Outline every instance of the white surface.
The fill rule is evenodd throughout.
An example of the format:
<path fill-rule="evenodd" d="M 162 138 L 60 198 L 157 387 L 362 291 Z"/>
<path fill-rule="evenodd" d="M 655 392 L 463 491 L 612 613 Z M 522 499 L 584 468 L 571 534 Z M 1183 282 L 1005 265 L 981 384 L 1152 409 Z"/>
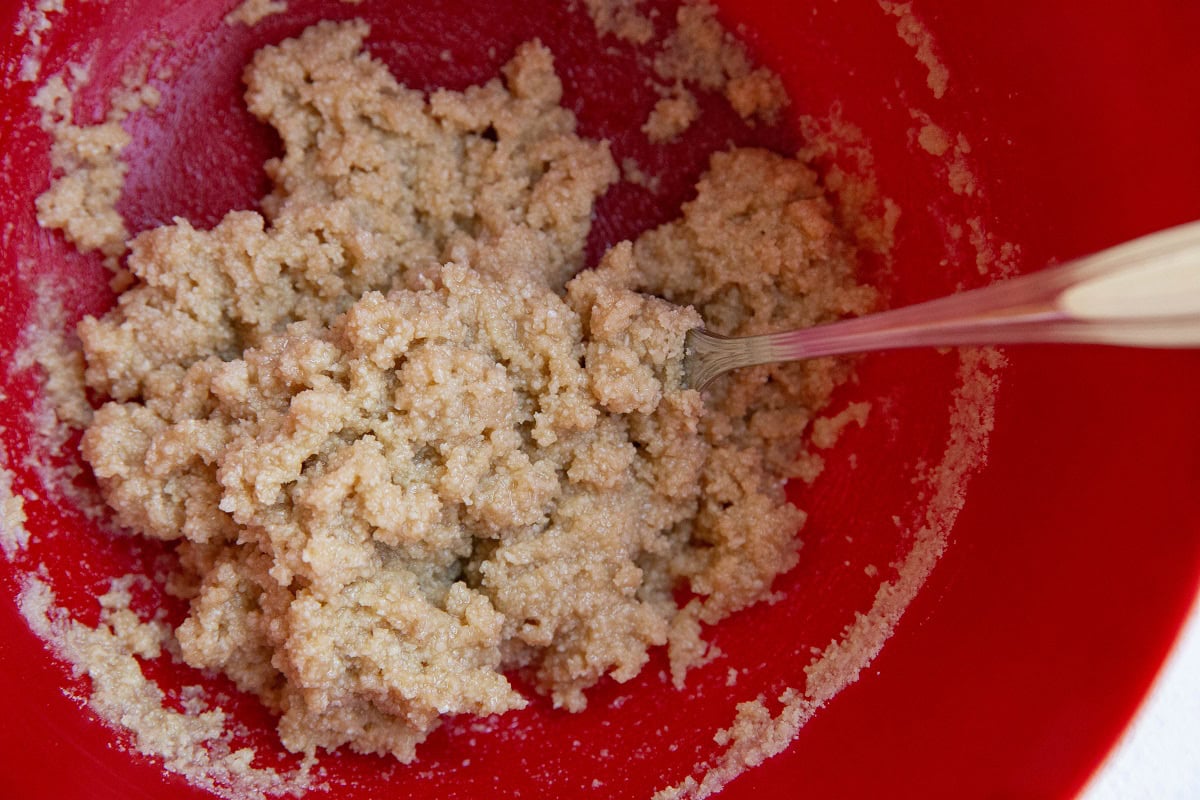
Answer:
<path fill-rule="evenodd" d="M 1194 603 L 1189 619 L 1163 669 L 1157 678 L 1149 696 L 1116 748 L 1080 796 L 1079 800 L 1127 800 L 1152 797 L 1156 800 L 1194 800 L 1200 797 L 1200 601 Z"/>

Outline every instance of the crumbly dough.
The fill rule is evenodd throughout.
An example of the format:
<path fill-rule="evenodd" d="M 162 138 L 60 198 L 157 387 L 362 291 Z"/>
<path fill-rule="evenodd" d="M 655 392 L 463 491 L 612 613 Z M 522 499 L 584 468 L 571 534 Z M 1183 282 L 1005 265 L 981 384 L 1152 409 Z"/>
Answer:
<path fill-rule="evenodd" d="M 663 41 L 650 48 L 652 64 L 658 80 L 653 83 L 660 97 L 641 129 L 652 143 L 660 144 L 674 140 L 689 128 L 700 116 L 700 109 L 692 89 L 721 93 L 736 113 L 750 125 L 759 121 L 774 124 L 790 100 L 780 78 L 770 70 L 753 64 L 743 43 L 726 31 L 717 18 L 717 8 L 707 0 L 683 0 L 674 14 L 674 25 Z M 643 48 L 654 40 L 655 25 L 649 15 L 640 11 L 641 0 L 586 0 L 587 9 L 599 34 L 610 35 Z"/>
<path fill-rule="evenodd" d="M 933 36 L 922 20 L 913 13 L 912 2 L 896 2 L 892 0 L 879 0 L 879 6 L 888 14 L 897 18 L 896 29 L 901 39 L 916 51 L 916 59 L 927 69 L 927 84 L 935 99 L 941 99 L 947 90 L 949 82 L 949 71 L 941 61 L 937 53 Z"/>
<path fill-rule="evenodd" d="M 715 6 L 705 0 L 690 0 L 681 5 L 676 12 L 676 28 L 668 37 L 655 60 L 655 70 L 667 81 L 689 81 L 704 90 L 722 92 L 735 111 L 746 121 L 760 119 L 772 123 L 788 102 L 787 94 L 778 76 L 766 68 L 753 66 L 743 44 L 726 31 L 717 19 Z"/>
<path fill-rule="evenodd" d="M 286 12 L 288 7 L 286 2 L 279 0 L 244 0 L 239 6 L 225 16 L 224 20 L 227 25 L 238 25 L 253 26 L 262 20 L 270 16 Z"/>
<path fill-rule="evenodd" d="M 26 526 L 25 498 L 14 490 L 14 475 L 8 468 L 0 466 L 0 550 L 9 561 L 13 561 L 18 553 L 28 545 L 29 534 Z"/>
<path fill-rule="evenodd" d="M 124 254 L 128 233 L 123 219 L 114 207 L 123 187 L 127 166 L 118 156 L 130 141 L 130 135 L 121 127 L 122 115 L 112 114 L 100 125 L 75 125 L 73 118 L 71 93 L 62 76 L 55 76 L 40 89 L 33 102 L 42 111 L 43 127 L 54 130 L 55 138 L 51 150 L 51 164 L 59 175 L 51 187 L 36 199 L 39 224 L 61 230 L 82 249 L 100 251 L 114 268 L 116 258 Z"/>
<path fill-rule="evenodd" d="M 258 212 L 232 212 L 210 232 L 179 221 L 133 239 L 127 265 L 137 281 L 108 315 L 79 324 L 88 388 L 106 400 L 85 432 L 81 448 L 122 524 L 149 536 L 178 541 L 191 613 L 174 634 L 189 665 L 221 671 L 279 713 L 282 742 L 295 752 L 348 746 L 409 761 L 443 714 L 495 714 L 527 703 L 504 674 L 520 669 L 559 706 L 579 711 L 588 688 L 607 675 L 621 682 L 639 673 L 651 647 L 668 644 L 676 679 L 705 655 L 700 628 L 766 596 L 776 575 L 795 564 L 803 512 L 784 501 L 783 482 L 806 464 L 800 435 L 848 371 L 833 359 L 753 368 L 721 381 L 705 398 L 681 385 L 682 335 L 701 321 L 722 334 L 746 334 L 809 325 L 870 309 L 875 292 L 854 282 L 855 254 L 812 170 L 798 161 L 755 149 L 717 153 L 681 218 L 610 250 L 596 269 L 579 272 L 595 199 L 620 175 L 606 146 L 577 136 L 547 49 L 534 41 L 520 47 L 500 79 L 461 92 L 408 90 L 363 51 L 364 23 L 319 23 L 297 38 L 259 51 L 246 73 L 248 107 L 280 133 L 285 155 L 267 165 L 275 187 Z"/>
<path fill-rule="evenodd" d="M 700 111 L 696 97 L 679 82 L 670 92 L 656 103 L 642 129 L 652 143 L 661 143 L 673 140 L 689 128 L 699 116 Z"/>
<path fill-rule="evenodd" d="M 53 136 L 49 159 L 55 178 L 51 186 L 35 200 L 39 225 L 60 231 L 83 251 L 98 251 L 103 254 L 106 266 L 115 273 L 110 285 L 116 292 L 128 286 L 128 275 L 120 267 L 119 260 L 126 252 L 128 233 L 124 220 L 116 208 L 128 168 L 120 156 L 132 139 L 122 124 L 134 111 L 156 108 L 160 100 L 159 90 L 149 82 L 148 66 L 142 62 L 122 75 L 122 86 L 112 95 L 110 108 L 103 122 L 93 125 L 79 124 L 74 120 L 72 83 L 75 88 L 87 83 L 89 77 L 85 69 L 74 65 L 47 80 L 33 97 L 33 106 L 40 111 L 42 128 Z"/>
<path fill-rule="evenodd" d="M 634 44 L 645 45 L 653 39 L 655 31 L 653 21 L 638 8 L 642 0 L 585 0 L 585 4 L 598 33 L 602 36 L 610 34 Z"/>
<path fill-rule="evenodd" d="M 648 174 L 634 158 L 622 158 L 621 167 L 622 180 L 628 183 L 642 188 L 652 193 L 657 194 L 661 187 L 661 176 Z"/>

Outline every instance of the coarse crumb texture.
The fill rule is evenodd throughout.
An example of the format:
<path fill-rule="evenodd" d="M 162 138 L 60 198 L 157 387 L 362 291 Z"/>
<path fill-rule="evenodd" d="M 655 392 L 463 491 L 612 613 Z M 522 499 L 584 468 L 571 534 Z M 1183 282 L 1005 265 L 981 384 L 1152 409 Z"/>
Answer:
<path fill-rule="evenodd" d="M 653 144 L 661 144 L 672 141 L 684 133 L 700 117 L 700 108 L 692 89 L 721 94 L 740 117 L 748 123 L 775 123 L 790 100 L 781 80 L 773 71 L 753 64 L 744 44 L 726 30 L 718 19 L 716 6 L 706 0 L 684 0 L 674 14 L 674 24 L 661 41 L 655 41 L 655 26 L 650 14 L 640 11 L 640 0 L 586 0 L 586 6 L 599 35 L 609 34 L 648 50 L 656 77 L 654 85 L 660 97 L 641 129 Z"/>
<path fill-rule="evenodd" d="M 84 250 L 98 250 L 110 260 L 124 254 L 127 232 L 124 221 L 114 207 L 122 188 L 127 167 L 118 156 L 131 139 L 118 118 L 109 119 L 99 125 L 75 125 L 73 118 L 71 93 L 62 76 L 55 76 L 42 87 L 35 98 L 35 103 L 43 112 L 43 127 L 54 130 L 55 137 L 51 152 L 51 164 L 60 174 L 49 190 L 37 198 L 38 220 L 43 226 L 60 229 Z"/>
<path fill-rule="evenodd" d="M 239 24 L 249 26 L 255 25 L 262 20 L 270 16 L 282 13 L 287 11 L 287 3 L 280 0 L 245 0 L 225 16 L 224 20 L 227 25 L 234 25 Z"/>
<path fill-rule="evenodd" d="M 805 667 L 804 689 L 786 688 L 771 704 L 779 709 L 772 713 L 764 696 L 738 704 L 734 720 L 713 737 L 725 750 L 715 759 L 700 766 L 703 772 L 653 794 L 654 800 L 704 799 L 720 791 L 730 780 L 789 746 L 809 719 L 837 693 L 856 680 L 879 653 L 946 548 L 949 534 L 965 502 L 967 481 L 985 464 L 988 441 L 992 428 L 1000 374 L 1006 367 L 1005 357 L 995 348 L 963 348 L 957 353 L 959 383 L 949 402 L 949 434 L 939 463 L 922 469 L 912 482 L 930 496 L 914 517 L 911 549 L 891 566 L 895 576 L 879 584 L 869 611 L 856 613 L 853 621 Z M 833 427 L 865 417 L 867 408 L 855 403 L 829 421 Z M 867 564 L 866 573 L 873 578 L 879 574 L 876 567 Z"/>
<path fill-rule="evenodd" d="M 118 274 L 113 283 L 114 289 L 124 288 L 127 277 L 119 269 L 118 259 L 125 254 L 128 232 L 124 220 L 116 209 L 128 168 L 120 156 L 132 139 L 122 124 L 130 114 L 143 108 L 155 108 L 160 100 L 159 90 L 147 81 L 146 67 L 142 66 L 123 75 L 121 88 L 115 92 L 112 105 L 105 119 L 99 124 L 80 124 L 74 118 L 72 82 L 77 86 L 88 82 L 87 71 L 74 66 L 46 81 L 34 97 L 33 104 L 41 113 L 41 127 L 53 136 L 49 159 L 55 178 L 50 188 L 36 199 L 38 223 L 47 228 L 62 230 L 67 238 L 84 251 L 97 250 L 105 256 L 105 265 Z"/>
<path fill-rule="evenodd" d="M 606 675 L 623 682 L 639 673 L 651 647 L 668 644 L 675 680 L 706 656 L 700 628 L 766 596 L 776 575 L 795 564 L 803 513 L 785 501 L 782 483 L 806 464 L 800 435 L 848 370 L 832 359 L 744 370 L 702 398 L 680 381 L 683 333 L 702 322 L 719 333 L 743 334 L 808 325 L 869 309 L 875 294 L 854 282 L 854 246 L 838 227 L 815 173 L 800 162 L 755 149 L 717 153 L 680 219 L 610 249 L 597 268 L 580 273 L 594 202 L 620 174 L 606 146 L 577 136 L 547 49 L 535 42 L 522 45 L 500 79 L 460 92 L 407 90 L 363 51 L 364 23 L 319 23 L 299 37 L 259 51 L 246 72 L 249 109 L 280 132 L 285 154 L 267 165 L 275 187 L 258 212 L 233 212 L 209 232 L 180 221 L 134 238 L 127 263 L 136 281 L 107 316 L 79 324 L 89 389 L 107 399 L 84 434 L 82 449 L 121 523 L 148 536 L 178 541 L 190 613 L 174 633 L 187 664 L 223 672 L 279 713 L 282 742 L 295 752 L 342 746 L 409 759 L 443 714 L 494 714 L 526 705 L 504 673 L 520 669 L 561 708 L 583 709 L 586 689 Z M 673 599 L 680 586 L 691 591 L 682 608 Z M 66 231 L 85 247 L 87 233 Z"/>
<path fill-rule="evenodd" d="M 669 93 L 657 101 L 642 129 L 652 143 L 661 143 L 673 140 L 686 131 L 699 116 L 700 112 L 699 106 L 694 95 L 678 82 Z"/>
<path fill-rule="evenodd" d="M 641 0 L 585 0 L 586 7 L 593 20 L 598 34 L 602 35 L 611 34 L 635 44 L 645 44 L 652 40 L 655 32 L 653 21 L 638 8 Z"/>
<path fill-rule="evenodd" d="M 916 51 L 916 58 L 927 70 L 927 85 L 935 99 L 941 99 L 947 90 L 949 81 L 949 72 L 937 54 L 933 36 L 922 20 L 914 14 L 911 2 L 895 2 L 891 0 L 879 0 L 879 6 L 888 14 L 897 18 L 896 29 L 901 39 Z"/>
<path fill-rule="evenodd" d="M 298 795 L 314 784 L 308 762 L 289 774 L 254 766 L 254 750 L 234 747 L 225 712 L 206 703 L 200 686 L 183 687 L 178 693 L 179 709 L 173 707 L 160 687 L 144 676 L 140 661 L 151 661 L 176 645 L 169 626 L 157 618 L 144 622 L 131 608 L 132 590 L 149 581 L 145 576 L 129 575 L 114 579 L 108 590 L 97 598 L 100 608 L 98 624 L 93 627 L 72 618 L 56 605 L 53 591 L 40 577 L 28 575 L 18 599 L 19 609 L 31 628 L 72 665 L 77 676 L 86 675 L 91 685 L 88 706 L 104 719 L 119 719 L 129 729 L 139 752 L 157 754 L 168 770 L 186 775 L 196 784 L 220 797 L 233 798 Z"/>
<path fill-rule="evenodd" d="M 667 81 L 690 81 L 705 90 L 723 93 L 734 110 L 746 121 L 760 119 L 772 123 L 788 102 L 787 94 L 778 76 L 764 67 L 756 67 L 750 59 L 744 46 L 719 23 L 716 6 L 702 1 L 683 3 L 676 12 L 676 28 L 667 38 L 655 61 L 656 72 Z"/>
<path fill-rule="evenodd" d="M 14 560 L 18 553 L 28 544 L 29 534 L 25 527 L 26 515 L 23 496 L 15 492 L 13 486 L 13 474 L 6 467 L 0 467 L 0 550 L 9 561 Z"/>
<path fill-rule="evenodd" d="M 50 282 L 41 282 L 35 286 L 35 311 L 34 318 L 21 337 L 23 341 L 14 356 L 13 363 L 19 369 L 27 369 L 36 364 L 45 376 L 42 389 L 53 411 L 54 428 L 61 422 L 73 428 L 83 427 L 92 419 L 93 411 L 85 394 L 84 359 L 75 336 L 66 323 L 64 309 L 55 287 Z M 61 441 L 66 429 L 38 431 L 48 439 L 57 438 Z"/>

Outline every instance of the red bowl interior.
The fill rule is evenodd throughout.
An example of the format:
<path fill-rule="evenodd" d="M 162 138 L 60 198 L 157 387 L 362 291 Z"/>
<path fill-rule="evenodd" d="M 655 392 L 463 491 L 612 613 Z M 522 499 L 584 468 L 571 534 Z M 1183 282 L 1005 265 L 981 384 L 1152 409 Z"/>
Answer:
<path fill-rule="evenodd" d="M 788 750 L 730 783 L 722 797 L 749 797 L 771 790 L 848 797 L 1068 796 L 1082 785 L 1135 709 L 1196 593 L 1200 564 L 1200 422 L 1194 412 L 1200 384 L 1200 353 L 1030 346 L 1010 349 L 987 419 L 991 442 L 956 487 L 965 493 L 944 554 L 874 662 L 812 717 Z M 977 218 L 995 246 L 1012 243 L 1008 265 L 1024 272 L 1200 216 L 1200 107 L 1189 100 L 1200 94 L 1200 5 L 1175 2 L 1119 2 L 1082 16 L 1071 4 L 1015 0 L 1002 6 L 921 0 L 915 5 L 950 79 L 944 97 L 934 99 L 913 48 L 897 35 L 897 18 L 870 4 L 817 0 L 802 5 L 743 0 L 721 6 L 729 25 L 742 23 L 759 57 L 784 76 L 797 114 L 840 117 L 863 130 L 882 191 L 903 209 L 893 263 L 864 265 L 898 305 L 993 280 L 979 273 L 969 241 L 948 236 L 951 227 Z M 662 654 L 631 684 L 597 686 L 587 713 L 569 716 L 540 701 L 478 729 L 457 719 L 432 736 L 414 767 L 347 753 L 321 760 L 338 785 L 309 796 L 354 797 L 598 796 L 643 797 L 685 778 L 718 752 L 711 734 L 732 721 L 736 702 L 804 685 L 804 666 L 863 611 L 909 549 L 929 502 L 912 483 L 921 462 L 937 463 L 954 440 L 948 410 L 959 382 L 957 355 L 918 351 L 867 357 L 836 402 L 873 401 L 872 424 L 846 433 L 816 484 L 793 491 L 810 513 L 800 565 L 777 582 L 783 599 L 732 617 L 710 633 L 726 656 L 693 674 L 683 694 L 662 681 Z M 97 119 L 125 64 L 157 41 L 156 62 L 176 68 L 159 113 L 134 116 L 130 177 L 121 207 L 135 232 L 182 215 L 203 226 L 264 193 L 262 162 L 278 145 L 241 107 L 239 74 L 250 52 L 325 16 L 364 15 L 374 23 L 371 48 L 410 86 L 459 88 L 492 76 L 518 42 L 536 34 L 552 48 L 584 134 L 611 137 L 617 156 L 631 155 L 664 181 L 659 196 L 625 185 L 601 201 L 591 252 L 672 216 L 703 168 L 703 154 L 728 136 L 781 149 L 795 145 L 788 131 L 738 131 L 716 103 L 712 126 L 694 129 L 677 148 L 656 150 L 631 133 L 655 99 L 631 74 L 636 62 L 626 53 L 597 58 L 589 20 L 555 3 L 535 15 L 523 3 L 421 2 L 351 5 L 294 0 L 288 13 L 246 30 L 220 24 L 229 4 L 118 0 L 70 8 L 46 36 L 43 76 L 85 56 L 94 64 L 92 88 L 78 99 L 78 118 Z M 0 727 L 0 795 L 26 797 L 202 797 L 205 793 L 127 749 L 128 737 L 99 723 L 74 697 L 86 690 L 28 629 L 15 606 L 22 578 L 40 562 L 61 603 L 84 619 L 95 619 L 94 596 L 111 577 L 160 557 L 164 548 L 126 538 L 114 540 L 68 504 L 58 504 L 23 458 L 35 437 L 27 415 L 37 381 L 5 359 L 0 423 L 15 488 L 39 490 L 44 500 L 25 502 L 33 542 L 11 562 L 0 562 L 0 698 L 9 723 Z M 9 35 L 0 46 L 4 236 L 0 334 L 12 349 L 35 310 L 33 279 L 49 277 L 70 315 L 101 310 L 111 301 L 102 267 L 36 226 L 31 201 L 48 184 L 47 140 L 27 104 L 34 85 L 17 80 L 25 40 Z M 914 107 L 966 139 L 978 192 L 967 198 L 949 192 L 943 165 L 914 144 Z M 278 748 L 268 716 L 253 700 L 235 697 L 230 704 L 269 764 Z M 202 680 L 190 670 L 155 662 L 145 667 L 167 688 Z M 13 31 L 23 5 L 3 3 L 0 30 Z M 725 686 L 730 667 L 741 670 L 736 690 Z"/>

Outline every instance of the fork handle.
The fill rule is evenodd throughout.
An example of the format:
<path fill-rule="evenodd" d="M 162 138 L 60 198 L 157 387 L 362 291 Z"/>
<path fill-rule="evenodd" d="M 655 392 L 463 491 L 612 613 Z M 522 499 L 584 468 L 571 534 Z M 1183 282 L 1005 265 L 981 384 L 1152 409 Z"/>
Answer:
<path fill-rule="evenodd" d="M 1147 347 L 1179 348 L 1200 346 L 1200 220 L 1156 233 L 1058 266 L 977 289 L 911 306 L 796 331 L 740 339 L 755 353 L 754 360 L 740 366 L 894 348 L 1038 342 L 1090 343 Z"/>

